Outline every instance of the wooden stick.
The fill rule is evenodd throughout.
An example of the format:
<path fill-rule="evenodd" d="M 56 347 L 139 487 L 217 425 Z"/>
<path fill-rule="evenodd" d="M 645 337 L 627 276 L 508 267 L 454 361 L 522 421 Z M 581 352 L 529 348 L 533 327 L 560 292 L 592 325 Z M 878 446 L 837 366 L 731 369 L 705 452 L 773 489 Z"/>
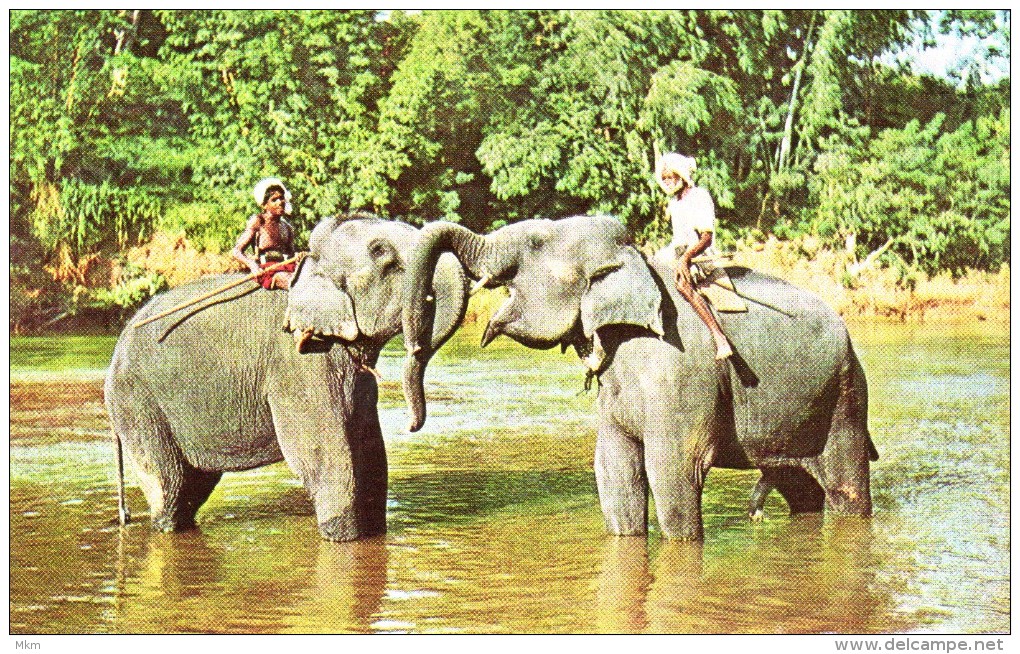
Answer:
<path fill-rule="evenodd" d="M 727 262 L 732 261 L 732 257 L 727 255 L 700 255 L 693 258 L 691 263 L 718 262 Z"/>
<path fill-rule="evenodd" d="M 297 261 L 299 256 L 292 257 L 294 258 L 279 262 L 267 267 L 257 273 L 253 273 L 239 280 L 235 281 L 187 302 L 178 305 L 172 308 L 133 324 L 133 328 L 137 328 L 200 302 L 249 281 L 254 281 L 263 275 L 272 272 L 277 269 L 286 265 Z"/>

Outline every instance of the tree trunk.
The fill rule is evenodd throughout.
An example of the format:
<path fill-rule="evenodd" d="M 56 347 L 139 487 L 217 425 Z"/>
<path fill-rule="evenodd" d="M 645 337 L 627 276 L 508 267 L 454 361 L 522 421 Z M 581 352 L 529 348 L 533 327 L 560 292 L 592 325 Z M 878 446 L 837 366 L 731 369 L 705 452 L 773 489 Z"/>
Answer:
<path fill-rule="evenodd" d="M 117 41 L 114 52 L 114 57 L 129 49 L 137 33 L 140 10 L 134 10 L 129 21 L 130 27 L 115 31 Z"/>
<path fill-rule="evenodd" d="M 811 44 L 817 13 L 814 13 L 812 18 L 804 45 L 802 56 L 795 66 L 796 71 L 784 127 L 783 137 L 780 144 L 777 159 L 777 171 L 783 170 L 789 157 L 792 141 L 793 123 L 800 85 L 804 68 L 805 68 Z"/>

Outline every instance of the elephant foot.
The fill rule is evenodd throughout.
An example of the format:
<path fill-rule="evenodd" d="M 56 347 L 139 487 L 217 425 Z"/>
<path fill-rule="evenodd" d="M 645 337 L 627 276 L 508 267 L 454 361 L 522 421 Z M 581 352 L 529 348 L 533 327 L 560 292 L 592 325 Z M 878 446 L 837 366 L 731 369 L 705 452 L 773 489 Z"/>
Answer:
<path fill-rule="evenodd" d="M 850 485 L 844 485 L 830 491 L 826 496 L 825 506 L 827 511 L 842 515 L 868 517 L 872 515 L 872 511 L 870 494 Z"/>
<path fill-rule="evenodd" d="M 335 516 L 319 524 L 320 532 L 324 539 L 336 542 L 351 541 L 386 533 L 385 517 L 381 520 L 367 520 L 363 519 L 359 521 L 357 513 L 353 510 L 345 511 L 343 515 Z"/>
<path fill-rule="evenodd" d="M 168 533 L 185 531 L 198 529 L 194 519 L 186 520 L 176 520 L 168 515 L 152 519 L 151 526 L 152 530 L 163 533 Z"/>
<path fill-rule="evenodd" d="M 703 527 L 700 521 L 685 521 L 679 524 L 663 525 L 660 517 L 660 526 L 662 526 L 663 537 L 669 541 L 699 542 L 704 540 L 704 534 Z"/>

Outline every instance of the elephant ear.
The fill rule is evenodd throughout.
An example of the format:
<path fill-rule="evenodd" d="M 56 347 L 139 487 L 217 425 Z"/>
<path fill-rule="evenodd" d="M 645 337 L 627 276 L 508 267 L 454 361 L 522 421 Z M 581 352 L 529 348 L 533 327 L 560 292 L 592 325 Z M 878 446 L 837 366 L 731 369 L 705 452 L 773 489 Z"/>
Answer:
<path fill-rule="evenodd" d="M 306 263 L 310 257 L 306 256 L 302 256 L 299 260 L 296 268 L 291 278 L 291 285 L 296 284 L 296 283 L 303 271 Z"/>
<path fill-rule="evenodd" d="M 335 336 L 348 340 L 354 340 L 359 332 L 355 319 L 355 312 L 353 302 L 349 294 L 340 288 L 335 281 L 320 270 L 320 263 L 309 255 L 304 260 L 292 279 L 291 288 L 288 295 L 287 323 L 289 328 L 303 331 L 310 329 L 316 333 L 328 336 Z"/>
<path fill-rule="evenodd" d="M 589 277 L 588 288 L 581 299 L 581 319 L 585 337 L 590 338 L 595 331 L 604 325 L 625 324 L 647 328 L 659 335 L 664 335 L 661 314 L 661 292 L 654 280 L 643 257 L 631 247 L 622 247 L 616 259 L 592 271 Z"/>

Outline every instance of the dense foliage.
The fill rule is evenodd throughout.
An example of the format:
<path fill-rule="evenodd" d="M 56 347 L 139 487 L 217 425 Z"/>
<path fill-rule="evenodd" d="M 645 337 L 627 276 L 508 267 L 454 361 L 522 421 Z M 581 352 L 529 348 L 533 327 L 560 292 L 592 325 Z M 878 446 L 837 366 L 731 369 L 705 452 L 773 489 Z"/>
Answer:
<path fill-rule="evenodd" d="M 165 275 L 126 253 L 160 234 L 182 235 L 197 249 L 215 253 L 229 247 L 253 206 L 248 191 L 261 176 L 281 175 L 295 194 L 294 222 L 304 235 L 320 216 L 361 208 L 415 222 L 445 217 L 481 231 L 528 217 L 603 212 L 620 216 L 640 242 L 665 239 L 661 196 L 651 179 L 656 153 L 676 149 L 699 158 L 698 182 L 711 190 L 719 206 L 722 239 L 812 236 L 833 246 L 849 244 L 862 256 L 882 248 L 883 263 L 910 271 L 996 269 L 1009 259 L 1009 78 L 988 75 L 997 62 L 1008 61 L 1009 13 L 815 10 L 771 11 L 430 11 L 419 13 L 356 11 L 19 11 L 11 11 L 11 328 L 24 330 L 87 311 L 124 313 L 167 283 Z M 981 45 L 941 76 L 915 74 L 904 53 L 932 43 L 940 34 L 975 35 Z"/>

